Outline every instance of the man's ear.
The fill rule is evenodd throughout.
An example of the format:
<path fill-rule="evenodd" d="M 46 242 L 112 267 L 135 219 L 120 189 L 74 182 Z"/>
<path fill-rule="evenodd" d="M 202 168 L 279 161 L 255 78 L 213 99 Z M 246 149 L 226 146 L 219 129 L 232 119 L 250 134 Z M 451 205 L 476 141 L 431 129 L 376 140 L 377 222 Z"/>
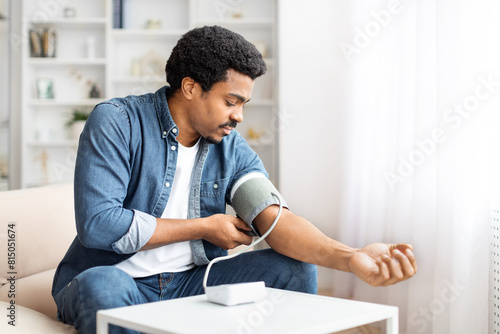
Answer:
<path fill-rule="evenodd" d="M 184 96 L 186 99 L 191 101 L 193 98 L 194 93 L 195 89 L 195 82 L 192 78 L 188 77 L 184 77 L 181 82 L 181 91 Z"/>

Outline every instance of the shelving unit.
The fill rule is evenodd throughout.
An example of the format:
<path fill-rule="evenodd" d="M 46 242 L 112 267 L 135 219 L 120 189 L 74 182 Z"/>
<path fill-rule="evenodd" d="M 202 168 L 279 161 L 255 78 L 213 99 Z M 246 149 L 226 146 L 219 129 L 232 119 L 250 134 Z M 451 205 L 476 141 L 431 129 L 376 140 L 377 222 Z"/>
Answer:
<path fill-rule="evenodd" d="M 2 75 L 0 79 L 0 192 L 9 189 L 9 166 L 10 162 L 9 145 L 10 130 L 9 99 L 10 91 L 9 86 L 10 72 L 9 67 L 11 66 L 10 61 L 10 49 L 7 36 L 9 36 L 10 31 L 9 23 L 10 23 L 8 15 L 10 14 L 9 7 L 9 2 L 0 2 L 0 71 Z"/>
<path fill-rule="evenodd" d="M 78 139 L 72 138 L 65 124 L 73 109 L 80 108 L 90 108 L 101 101 L 113 97 L 142 94 L 155 91 L 166 84 L 164 66 L 172 49 L 183 34 L 192 28 L 205 25 L 218 25 L 226 27 L 241 34 L 263 51 L 269 72 L 256 80 L 252 100 L 247 106 L 244 113 L 245 121 L 237 128 L 261 157 L 273 181 L 277 181 L 277 117 L 276 76 L 274 60 L 276 54 L 275 1 L 267 0 L 242 1 L 210 0 L 123 0 L 123 28 L 114 28 L 114 0 L 93 0 L 63 3 L 56 2 L 49 8 L 43 8 L 38 0 L 23 0 L 23 26 L 27 36 L 30 28 L 53 28 L 57 34 L 56 58 L 30 58 L 29 38 L 24 39 L 22 54 L 23 59 L 22 134 L 22 186 L 26 187 L 49 183 L 66 182 L 72 180 Z M 37 78 L 51 78 L 53 83 L 54 99 L 40 99 L 37 94 L 36 83 Z M 101 93 L 101 98 L 89 98 L 89 80 L 96 84 Z M 72 7 L 76 15 L 70 18 L 64 16 L 65 7 Z"/>

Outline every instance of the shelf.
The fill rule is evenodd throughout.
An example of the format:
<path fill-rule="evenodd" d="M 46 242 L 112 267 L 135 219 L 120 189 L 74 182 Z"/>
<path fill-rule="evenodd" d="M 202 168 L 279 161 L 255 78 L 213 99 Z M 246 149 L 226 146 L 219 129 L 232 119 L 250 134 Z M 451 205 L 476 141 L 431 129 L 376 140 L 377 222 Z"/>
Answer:
<path fill-rule="evenodd" d="M 57 99 L 52 100 L 46 99 L 48 100 L 31 99 L 28 104 L 31 106 L 39 107 L 44 106 L 94 106 L 99 103 L 103 101 L 105 100 L 103 99 L 86 99 L 69 101 L 59 100 L 55 100 Z"/>
<path fill-rule="evenodd" d="M 76 17 L 74 18 L 54 18 L 49 20 L 39 21 L 41 22 L 30 20 L 26 20 L 33 26 L 51 26 L 66 27 L 82 25 L 104 25 L 108 22 L 106 17 L 87 17 L 89 18 L 81 17 Z"/>
<path fill-rule="evenodd" d="M 249 145 L 254 148 L 266 148 L 274 146 L 272 142 L 267 142 L 256 140 L 246 139 L 248 140 L 246 140 Z"/>
<path fill-rule="evenodd" d="M 78 146 L 78 141 L 76 140 L 66 139 L 68 140 L 64 140 L 42 141 L 31 141 L 27 142 L 27 145 L 33 148 L 65 148 L 69 146 L 74 147 Z"/>
<path fill-rule="evenodd" d="M 142 75 L 138 76 L 117 76 L 112 78 L 112 81 L 116 83 L 140 83 L 144 81 L 145 80 L 157 82 L 165 82 L 165 75 L 160 76 L 158 75 L 151 76 L 149 75 L 147 76 Z"/>
<path fill-rule="evenodd" d="M 25 188 L 33 188 L 50 185 L 58 184 L 62 184 L 70 182 L 72 183 L 73 181 L 73 176 L 69 177 L 71 178 L 61 178 L 53 177 L 46 179 L 38 178 L 38 180 L 31 180 L 27 182 L 26 181 Z"/>
<path fill-rule="evenodd" d="M 187 30 L 165 30 L 157 29 L 159 30 L 136 29 L 112 29 L 112 33 L 113 37 L 117 38 L 146 37 L 158 37 L 173 38 L 177 39 L 181 37 Z"/>
<path fill-rule="evenodd" d="M 248 102 L 247 108 L 256 107 L 272 107 L 274 104 L 273 100 L 263 99 L 252 99 L 252 100 Z"/>
<path fill-rule="evenodd" d="M 55 66 L 62 65 L 81 65 L 85 66 L 92 65 L 97 65 L 101 66 L 106 64 L 106 58 L 97 58 L 93 59 L 83 58 L 56 58 L 30 57 L 28 60 L 28 64 L 33 65 L 51 65 Z"/>
<path fill-rule="evenodd" d="M 208 19 L 196 19 L 195 22 L 196 26 L 203 26 L 208 25 L 210 26 L 215 25 L 237 27 L 245 28 L 266 27 L 272 27 L 274 23 L 272 19 L 260 19 L 256 18 L 252 19 L 238 18 L 216 19 L 206 18 Z"/>

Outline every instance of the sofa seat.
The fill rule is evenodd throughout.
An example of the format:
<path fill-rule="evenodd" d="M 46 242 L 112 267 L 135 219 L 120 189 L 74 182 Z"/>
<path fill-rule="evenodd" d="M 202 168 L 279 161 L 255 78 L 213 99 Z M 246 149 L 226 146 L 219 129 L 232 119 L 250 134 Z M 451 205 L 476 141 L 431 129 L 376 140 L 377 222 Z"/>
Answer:
<path fill-rule="evenodd" d="M 2 321 L 0 321 L 0 333 L 40 334 L 76 334 L 79 332 L 72 326 L 58 322 L 44 314 L 36 311 L 29 308 L 17 305 L 16 308 L 16 316 L 15 327 L 8 324 L 9 319 L 3 317 Z M 0 301 L 0 308 L 5 311 L 9 306 L 9 302 Z"/>
<path fill-rule="evenodd" d="M 53 320 L 57 320 L 57 307 L 51 295 L 51 290 L 53 278 L 55 273 L 55 269 L 50 269 L 45 271 L 24 277 L 16 280 L 16 296 L 15 301 L 17 305 L 22 305 L 28 308 L 46 315 Z M 9 284 L 6 284 L 0 288 L 0 296 L 8 296 L 8 291 L 10 288 Z M 6 301 L 3 297 L 2 300 Z"/>

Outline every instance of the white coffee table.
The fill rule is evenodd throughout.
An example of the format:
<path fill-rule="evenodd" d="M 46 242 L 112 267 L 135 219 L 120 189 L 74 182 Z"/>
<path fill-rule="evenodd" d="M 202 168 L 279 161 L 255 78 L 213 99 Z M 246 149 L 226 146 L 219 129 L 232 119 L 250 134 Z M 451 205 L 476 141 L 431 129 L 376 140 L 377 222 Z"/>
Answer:
<path fill-rule="evenodd" d="M 215 304 L 208 302 L 205 295 L 196 296 L 99 311 L 97 315 L 97 334 L 103 334 L 108 333 L 108 323 L 143 332 L 155 334 L 176 333 L 293 333 L 329 333 L 344 330 L 379 321 L 386 320 L 386 334 L 398 334 L 398 307 L 307 294 L 280 290 L 269 288 L 266 299 L 260 302 L 229 307 Z"/>

